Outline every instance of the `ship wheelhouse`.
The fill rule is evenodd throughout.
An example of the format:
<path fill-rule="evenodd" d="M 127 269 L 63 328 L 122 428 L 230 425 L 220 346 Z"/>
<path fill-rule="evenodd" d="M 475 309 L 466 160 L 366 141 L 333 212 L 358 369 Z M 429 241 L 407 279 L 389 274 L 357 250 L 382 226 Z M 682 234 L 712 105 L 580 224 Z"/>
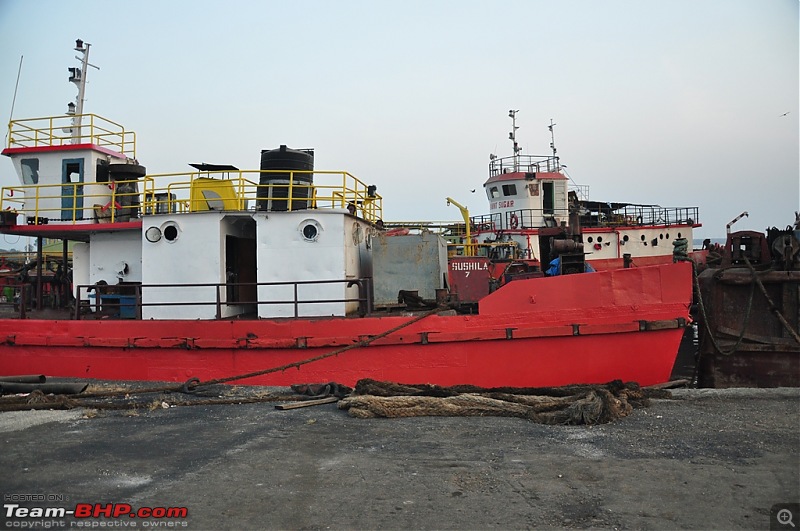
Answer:
<path fill-rule="evenodd" d="M 490 216 L 496 230 L 506 230 L 529 229 L 544 227 L 556 227 L 568 220 L 568 205 L 567 180 L 564 175 L 556 171 L 506 171 L 492 176 L 483 184 L 489 203 Z"/>

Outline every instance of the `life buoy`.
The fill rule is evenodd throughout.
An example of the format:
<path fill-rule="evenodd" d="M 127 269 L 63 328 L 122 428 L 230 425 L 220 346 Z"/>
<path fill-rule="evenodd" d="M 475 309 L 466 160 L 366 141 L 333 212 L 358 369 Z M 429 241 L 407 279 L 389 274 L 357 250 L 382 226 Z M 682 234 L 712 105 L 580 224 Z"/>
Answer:
<path fill-rule="evenodd" d="M 510 228 L 513 229 L 517 229 L 519 225 L 519 221 L 518 217 L 515 213 L 511 213 L 510 218 Z"/>

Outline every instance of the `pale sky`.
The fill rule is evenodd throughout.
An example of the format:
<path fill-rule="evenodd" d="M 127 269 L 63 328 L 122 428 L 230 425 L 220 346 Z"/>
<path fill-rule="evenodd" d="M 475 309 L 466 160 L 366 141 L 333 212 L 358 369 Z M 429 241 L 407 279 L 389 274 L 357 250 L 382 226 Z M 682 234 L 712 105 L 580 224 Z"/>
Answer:
<path fill-rule="evenodd" d="M 137 157 L 150 173 L 189 171 L 192 161 L 234 165 L 243 169 L 258 169 L 261 149 L 315 147 L 317 169 L 347 170 L 383 194 L 385 220 L 458 220 L 458 210 L 445 204 L 447 195 L 468 206 L 472 215 L 488 214 L 488 203 L 481 191 L 491 153 L 511 156 L 509 109 L 518 109 L 518 140 L 527 153 L 549 154 L 549 119 L 555 120 L 558 153 L 575 183 L 589 185 L 591 200 L 699 207 L 702 226 L 694 237 L 725 237 L 725 224 L 745 210 L 751 215 L 735 225 L 735 230 L 788 226 L 800 208 L 799 71 L 798 0 L 552 0 L 484 1 L 462 0 L 339 0 L 255 1 L 157 0 L 113 1 L 0 0 L 0 116 L 5 124 L 10 116 L 20 57 L 24 56 L 13 118 L 61 115 L 77 93 L 66 68 L 76 66 L 74 40 L 91 42 L 90 62 L 101 68 L 89 70 L 85 112 L 98 114 L 137 132 Z M 9 158 L 0 158 L 0 186 L 18 184 Z"/>

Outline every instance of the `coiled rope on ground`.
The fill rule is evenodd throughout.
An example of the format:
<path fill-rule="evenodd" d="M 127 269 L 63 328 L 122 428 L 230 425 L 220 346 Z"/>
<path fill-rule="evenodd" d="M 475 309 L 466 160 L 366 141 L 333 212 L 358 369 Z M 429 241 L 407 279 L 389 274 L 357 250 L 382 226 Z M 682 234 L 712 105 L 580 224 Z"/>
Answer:
<path fill-rule="evenodd" d="M 650 398 L 668 398 L 672 395 L 666 390 L 641 388 L 638 384 L 616 381 L 603 385 L 579 385 L 563 387 L 541 388 L 481 388 L 473 386 L 458 386 L 451 388 L 428 385 L 403 385 L 366 379 L 358 382 L 353 394 L 337 403 L 339 408 L 347 411 L 350 416 L 361 418 L 385 417 L 390 418 L 428 416 L 498 416 L 523 418 L 537 423 L 553 425 L 584 425 L 607 423 L 629 415 L 634 408 L 647 407 Z"/>

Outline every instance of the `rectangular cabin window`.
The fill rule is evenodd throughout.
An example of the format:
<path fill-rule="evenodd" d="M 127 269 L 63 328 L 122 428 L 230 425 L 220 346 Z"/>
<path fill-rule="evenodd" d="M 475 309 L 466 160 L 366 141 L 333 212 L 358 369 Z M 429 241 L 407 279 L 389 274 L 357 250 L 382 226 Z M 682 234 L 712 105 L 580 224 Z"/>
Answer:
<path fill-rule="evenodd" d="M 542 182 L 543 202 L 543 214 L 554 214 L 554 182 Z"/>
<path fill-rule="evenodd" d="M 516 185 L 514 184 L 507 184 L 502 186 L 504 196 L 516 196 L 517 194 Z"/>
<path fill-rule="evenodd" d="M 23 180 L 23 184 L 28 185 L 33 185 L 38 184 L 39 178 L 39 159 L 22 159 L 20 162 L 21 164 Z"/>
<path fill-rule="evenodd" d="M 489 189 L 489 199 L 494 199 L 499 197 L 500 195 L 498 187 L 494 186 Z"/>

